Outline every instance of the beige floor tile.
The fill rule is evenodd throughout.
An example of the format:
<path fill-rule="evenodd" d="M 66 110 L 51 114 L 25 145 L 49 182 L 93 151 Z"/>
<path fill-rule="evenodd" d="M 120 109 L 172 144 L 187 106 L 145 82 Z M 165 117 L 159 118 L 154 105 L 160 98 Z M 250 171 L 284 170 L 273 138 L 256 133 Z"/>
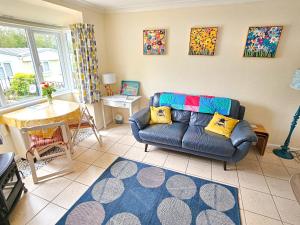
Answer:
<path fill-rule="evenodd" d="M 297 202 L 297 201 L 290 200 L 278 197 L 274 197 L 274 200 L 280 215 L 282 220 L 283 221 L 291 224 L 298 225 L 300 224 L 300 206 Z"/>
<path fill-rule="evenodd" d="M 34 194 L 40 197 L 49 201 L 51 201 L 63 190 L 69 185 L 70 185 L 71 181 L 63 177 L 58 177 L 44 182 L 36 189 L 32 192 Z"/>
<path fill-rule="evenodd" d="M 97 141 L 95 137 L 93 136 L 95 135 L 91 135 L 91 136 L 78 143 L 79 146 L 88 148 L 97 143 Z"/>
<path fill-rule="evenodd" d="M 239 182 L 241 187 L 246 187 L 246 188 L 255 190 L 267 193 L 269 194 L 270 192 L 264 176 L 258 174 L 241 171 L 238 171 Z"/>
<path fill-rule="evenodd" d="M 237 166 L 237 170 L 240 171 L 248 172 L 253 173 L 262 174 L 262 172 L 259 162 L 254 160 L 248 160 L 244 159 L 242 160 L 236 164 Z"/>
<path fill-rule="evenodd" d="M 102 155 L 104 154 L 104 152 L 97 150 L 90 149 L 86 151 L 76 158 L 76 161 L 80 161 L 88 164 L 91 164 Z"/>
<path fill-rule="evenodd" d="M 132 160 L 138 161 L 142 162 L 145 157 L 147 153 L 142 149 L 140 148 L 135 147 L 131 147 L 128 152 L 124 155 L 124 159 L 125 158 Z"/>
<path fill-rule="evenodd" d="M 265 154 L 263 156 L 259 155 L 258 156 L 258 160 L 259 160 L 261 164 L 266 163 L 271 163 L 279 165 L 283 166 L 282 165 L 282 163 L 279 157 L 278 157 L 274 154 L 271 152 L 265 152 Z"/>
<path fill-rule="evenodd" d="M 277 220 L 264 216 L 254 213 L 247 211 L 243 211 L 245 212 L 245 216 L 246 224 L 249 225 L 282 225 L 282 222 L 278 220 Z"/>
<path fill-rule="evenodd" d="M 104 169 L 97 167 L 92 165 L 79 176 L 76 180 L 76 181 L 88 186 L 92 185 L 97 179 L 104 171 Z"/>
<path fill-rule="evenodd" d="M 257 150 L 253 145 L 250 150 L 244 159 L 245 160 L 259 160 L 257 159 L 258 155 Z"/>
<path fill-rule="evenodd" d="M 25 224 L 31 220 L 34 216 L 48 204 L 48 201 L 45 200 L 41 198 L 30 193 L 25 193 L 27 194 L 23 194 L 10 216 L 10 219 L 11 225 L 21 225 Z"/>
<path fill-rule="evenodd" d="M 238 194 L 239 203 L 239 207 L 240 209 L 244 209 L 242 199 L 240 188 Z"/>
<path fill-rule="evenodd" d="M 285 167 L 283 166 L 278 165 L 269 163 L 264 163 L 262 164 L 261 165 L 262 169 L 265 176 L 268 176 L 281 179 L 289 180 L 290 176 L 287 171 Z"/>
<path fill-rule="evenodd" d="M 280 219 L 276 208 L 271 195 L 264 193 L 244 188 L 241 188 L 242 197 L 244 209 L 245 210 L 249 211 L 262 215 L 276 219 Z"/>
<path fill-rule="evenodd" d="M 296 200 L 292 189 L 290 184 L 289 181 L 278 179 L 276 178 L 266 177 L 267 182 L 270 189 L 272 195 L 275 195 L 280 197 L 287 198 L 292 200 Z"/>
<path fill-rule="evenodd" d="M 131 146 L 127 145 L 117 143 L 115 144 L 108 149 L 107 152 L 113 154 L 121 156 L 124 156 L 126 154 L 130 147 Z"/>
<path fill-rule="evenodd" d="M 136 142 L 135 138 L 131 135 L 124 135 L 119 141 L 118 139 L 118 143 L 123 144 L 129 145 L 131 146 Z"/>
<path fill-rule="evenodd" d="M 291 160 L 281 159 L 282 163 L 287 167 L 298 169 L 300 169 L 300 162 L 297 162 L 295 159 Z"/>
<path fill-rule="evenodd" d="M 288 172 L 290 175 L 291 176 L 295 174 L 296 174 L 300 173 L 300 169 L 290 168 L 291 167 L 287 167 L 285 168 L 289 171 Z"/>
<path fill-rule="evenodd" d="M 72 157 L 74 159 L 78 157 L 79 155 L 88 150 L 88 148 L 82 147 L 77 145 L 73 147 L 74 154 L 73 152 Z"/>
<path fill-rule="evenodd" d="M 240 211 L 241 225 L 247 225 L 245 219 L 244 210 L 240 210 Z"/>
<path fill-rule="evenodd" d="M 72 162 L 72 166 L 73 170 L 72 172 L 65 175 L 64 177 L 71 180 L 75 180 L 78 176 L 90 166 L 90 164 L 85 163 L 78 161 L 74 160 Z"/>
<path fill-rule="evenodd" d="M 88 186 L 82 184 L 77 182 L 74 182 L 64 190 L 52 201 L 53 203 L 66 209 L 69 209 L 84 193 L 88 188 Z"/>
<path fill-rule="evenodd" d="M 227 165 L 229 169 L 225 171 L 223 165 L 223 163 L 219 161 L 214 161 L 213 159 L 212 164 L 212 180 L 219 182 L 224 182 L 224 183 L 236 186 L 239 186 L 238 178 L 236 168 L 235 170 L 235 166 L 231 165 Z"/>
<path fill-rule="evenodd" d="M 145 147 L 145 144 L 143 143 L 139 143 L 141 142 L 136 141 L 133 146 L 138 148 L 142 148 L 144 151 Z M 151 146 L 148 146 L 148 149 L 151 149 L 149 147 Z"/>
<path fill-rule="evenodd" d="M 66 209 L 64 209 L 54 204 L 50 203 L 31 220 L 28 224 L 29 225 L 53 225 L 66 213 Z"/>
<path fill-rule="evenodd" d="M 92 164 L 98 167 L 104 168 L 105 169 L 109 167 L 119 156 L 114 154 L 109 153 L 105 153 L 97 159 L 97 160 Z"/>
<path fill-rule="evenodd" d="M 32 176 L 30 175 L 28 176 L 24 179 L 23 178 L 23 183 L 24 183 L 26 188 L 27 188 L 29 192 L 32 192 L 33 191 L 41 185 L 41 183 L 34 184 L 32 178 Z M 43 176 L 49 174 L 49 171 L 42 170 L 44 169 L 42 168 L 41 168 L 36 171 L 38 176 Z"/>
<path fill-rule="evenodd" d="M 191 175 L 200 177 L 212 180 L 212 161 L 208 159 L 200 157 L 192 157 L 194 156 L 190 157 L 186 172 L 187 174 L 191 174 Z"/>
<path fill-rule="evenodd" d="M 164 167 L 168 169 L 178 171 L 178 172 L 185 173 L 187 167 L 188 161 L 188 157 L 181 156 L 179 155 L 169 154 L 164 164 Z"/>
<path fill-rule="evenodd" d="M 70 163 L 68 159 L 64 156 L 59 157 L 55 158 L 49 162 L 44 166 L 43 165 L 43 170 L 45 170 L 51 172 L 55 172 L 59 171 L 68 167 Z"/>
<path fill-rule="evenodd" d="M 166 160 L 168 155 L 165 151 L 156 149 L 158 150 L 154 150 L 147 152 L 145 157 L 143 161 L 144 163 L 153 165 L 161 167 L 163 166 Z"/>

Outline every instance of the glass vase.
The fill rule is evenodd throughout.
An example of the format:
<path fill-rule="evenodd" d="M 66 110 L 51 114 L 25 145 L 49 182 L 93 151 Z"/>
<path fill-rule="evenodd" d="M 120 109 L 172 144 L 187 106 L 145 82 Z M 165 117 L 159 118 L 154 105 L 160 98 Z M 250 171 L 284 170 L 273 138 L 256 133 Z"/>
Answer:
<path fill-rule="evenodd" d="M 52 95 L 48 95 L 47 98 L 49 104 L 53 104 L 53 100 Z"/>

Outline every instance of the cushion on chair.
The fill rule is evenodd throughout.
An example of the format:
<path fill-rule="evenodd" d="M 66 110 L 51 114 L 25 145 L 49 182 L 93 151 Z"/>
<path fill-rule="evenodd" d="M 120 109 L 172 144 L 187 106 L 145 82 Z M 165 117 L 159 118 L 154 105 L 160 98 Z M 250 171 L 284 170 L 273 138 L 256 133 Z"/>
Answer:
<path fill-rule="evenodd" d="M 187 124 L 174 122 L 173 124 L 159 124 L 151 125 L 142 130 L 139 131 L 139 134 L 140 138 L 146 141 L 150 142 L 154 142 L 162 144 L 175 146 L 180 147 L 182 146 L 182 138 L 186 131 L 188 126 Z"/>
<path fill-rule="evenodd" d="M 29 147 L 34 148 L 36 148 L 45 146 L 45 147 L 51 144 L 58 143 L 63 143 L 63 137 L 61 131 L 61 129 L 57 129 L 53 135 L 52 138 L 45 138 L 33 135 L 30 135 L 31 146 Z"/>
<path fill-rule="evenodd" d="M 196 151 L 204 152 L 209 154 L 222 156 L 225 157 L 231 157 L 234 153 L 236 149 L 233 146 L 230 139 L 226 138 L 223 136 L 211 133 L 204 130 L 204 127 L 200 126 L 189 126 L 184 136 L 183 137 L 182 143 L 182 147 L 188 149 Z"/>

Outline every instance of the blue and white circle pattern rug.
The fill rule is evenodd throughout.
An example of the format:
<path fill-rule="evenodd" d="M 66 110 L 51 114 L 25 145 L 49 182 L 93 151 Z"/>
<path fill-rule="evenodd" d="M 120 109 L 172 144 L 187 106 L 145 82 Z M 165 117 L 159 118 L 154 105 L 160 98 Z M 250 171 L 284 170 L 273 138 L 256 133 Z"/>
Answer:
<path fill-rule="evenodd" d="M 60 220 L 57 225 L 149 225 L 147 224 L 155 225 L 159 224 L 166 225 L 240 225 L 240 213 L 238 203 L 238 189 L 233 187 L 182 174 L 168 170 L 129 160 L 118 158 L 95 182 L 68 211 Z"/>

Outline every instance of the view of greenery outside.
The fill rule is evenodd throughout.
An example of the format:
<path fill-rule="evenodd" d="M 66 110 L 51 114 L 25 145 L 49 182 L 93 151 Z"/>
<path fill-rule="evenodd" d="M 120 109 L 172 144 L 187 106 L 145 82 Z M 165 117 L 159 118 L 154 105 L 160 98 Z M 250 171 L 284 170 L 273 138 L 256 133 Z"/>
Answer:
<path fill-rule="evenodd" d="M 0 26 L 0 48 L 27 48 L 27 40 L 23 30 L 11 28 L 9 27 Z M 53 44 L 52 37 L 53 36 L 42 34 L 44 35 L 38 34 L 36 34 L 35 37 L 36 45 L 40 48 L 55 48 L 55 44 Z"/>

